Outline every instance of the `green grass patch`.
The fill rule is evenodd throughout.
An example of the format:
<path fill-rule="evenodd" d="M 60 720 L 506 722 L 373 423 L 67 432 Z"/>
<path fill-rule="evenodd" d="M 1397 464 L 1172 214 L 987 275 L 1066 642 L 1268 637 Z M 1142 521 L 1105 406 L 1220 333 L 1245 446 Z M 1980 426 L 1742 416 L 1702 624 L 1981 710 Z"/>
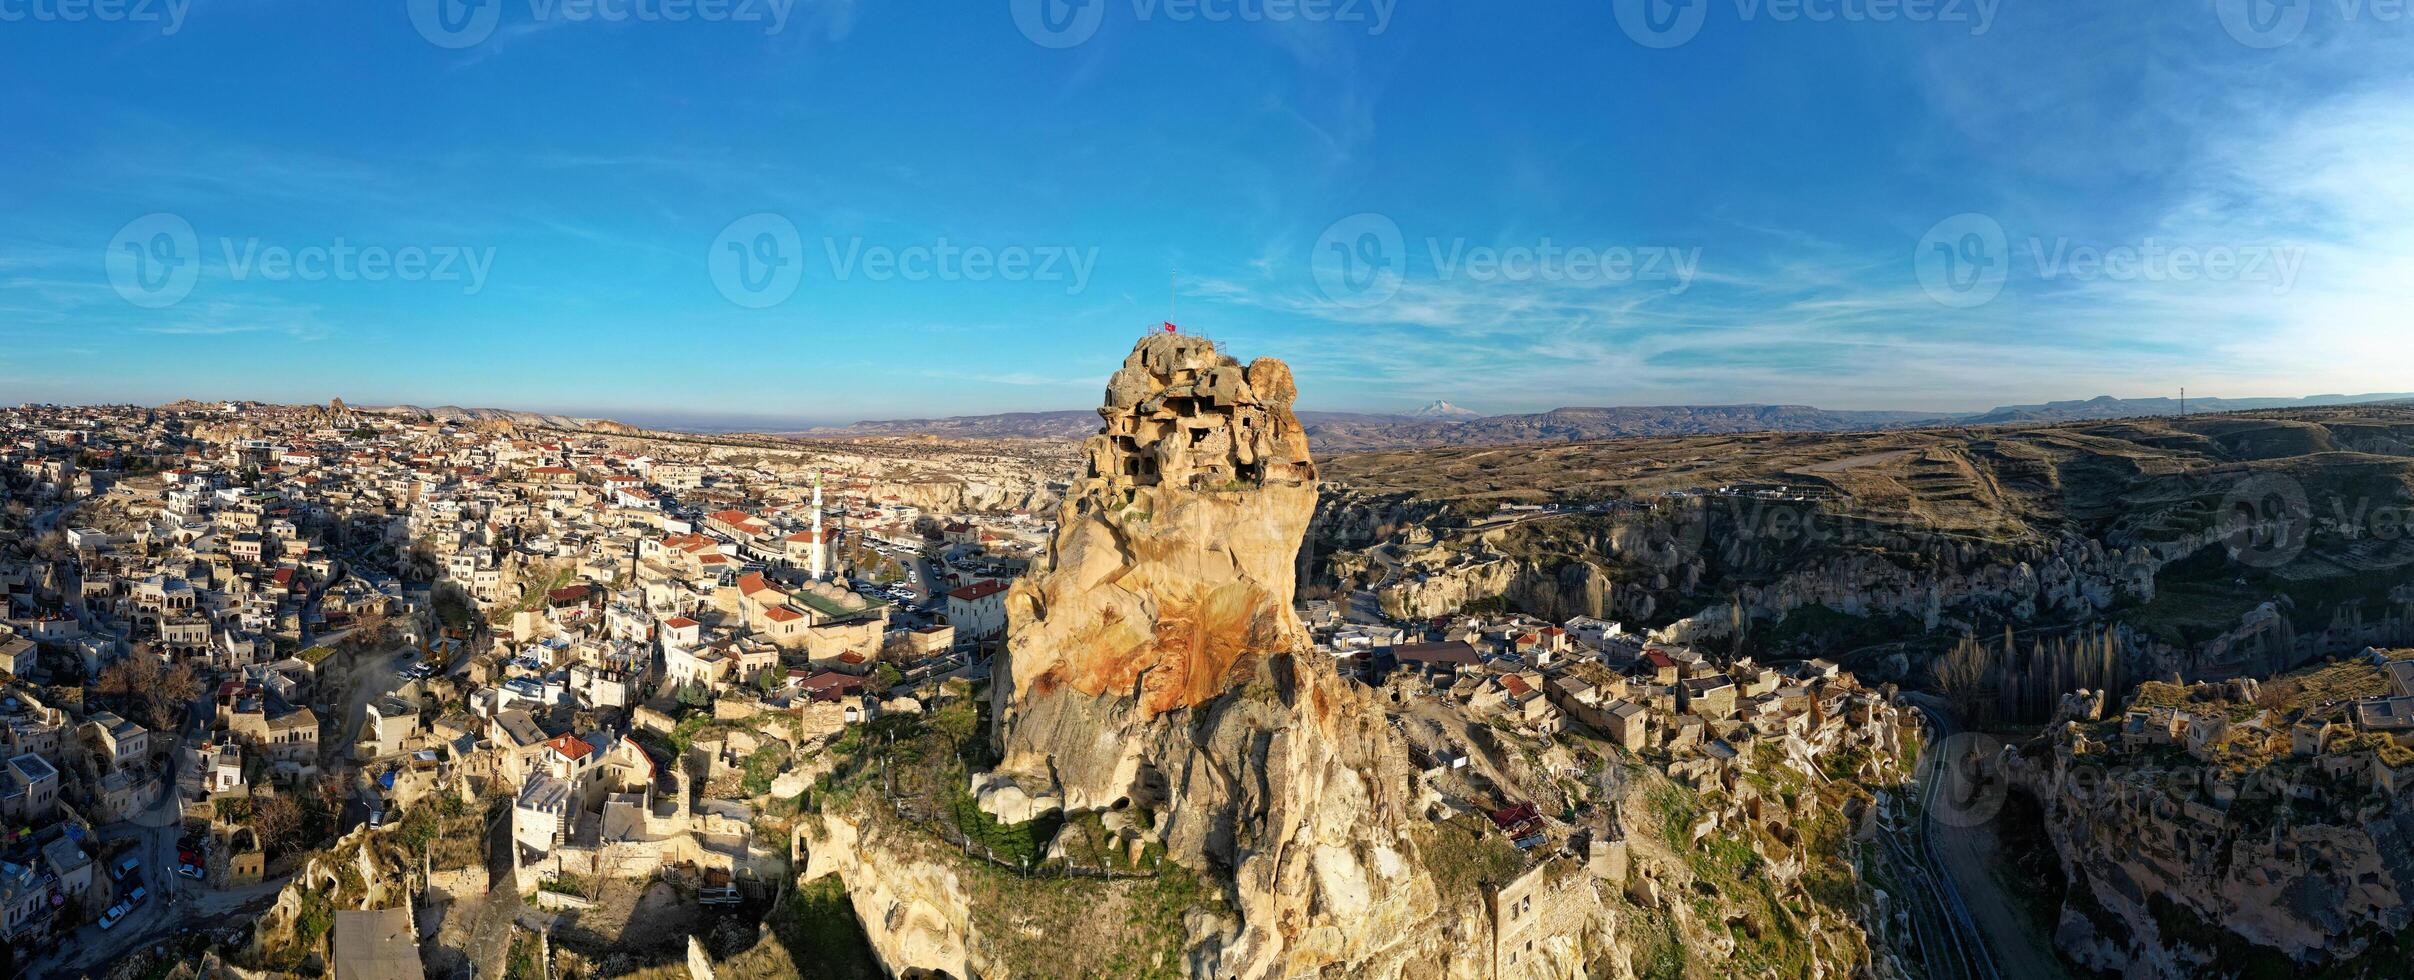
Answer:
<path fill-rule="evenodd" d="M 842 881 L 834 874 L 806 883 L 778 907 L 769 918 L 771 927 L 799 965 L 805 966 L 810 975 L 838 980 L 880 980 L 885 977 L 856 916 Z"/>
<path fill-rule="evenodd" d="M 774 741 L 763 745 L 750 754 L 744 764 L 745 775 L 741 781 L 741 790 L 750 797 L 759 796 L 770 792 L 772 782 L 788 761 L 789 751 L 785 744 Z"/>
<path fill-rule="evenodd" d="M 1064 821 L 1060 814 L 1050 814 L 1016 824 L 1004 824 L 980 808 L 967 788 L 959 788 L 950 804 L 950 814 L 957 829 L 970 843 L 973 852 L 1015 867 L 1034 868 Z"/>
<path fill-rule="evenodd" d="M 1413 838 L 1420 857 L 1448 902 L 1477 895 L 1483 886 L 1504 884 L 1526 869 L 1526 857 L 1503 835 L 1493 831 L 1487 821 L 1473 817 L 1462 817 L 1419 830 Z"/>

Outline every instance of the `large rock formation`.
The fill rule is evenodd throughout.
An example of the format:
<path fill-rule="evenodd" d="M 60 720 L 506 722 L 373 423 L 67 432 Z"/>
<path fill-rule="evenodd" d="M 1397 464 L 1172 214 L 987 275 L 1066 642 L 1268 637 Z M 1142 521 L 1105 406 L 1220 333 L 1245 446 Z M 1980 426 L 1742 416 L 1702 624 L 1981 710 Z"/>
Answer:
<path fill-rule="evenodd" d="M 1265 358 L 1243 367 L 1204 339 L 1166 334 L 1139 343 L 1107 389 L 1103 430 L 1087 444 L 1088 470 L 1067 495 L 1047 565 L 1016 585 L 1009 598 L 1010 642 L 994 689 L 1001 767 L 1034 794 L 1056 792 L 1071 812 L 1136 805 L 1162 813 L 1169 851 L 1176 860 L 1228 881 L 1242 921 L 1195 936 L 1189 965 L 1195 976 L 1283 977 L 1337 970 L 1357 975 L 1397 975 L 1411 960 L 1438 966 L 1451 959 L 1433 882 L 1421 870 L 1410 835 L 1412 769 L 1370 694 L 1294 657 L 1309 645 L 1294 611 L 1295 560 L 1315 505 L 1315 468 L 1290 405 L 1295 393 L 1287 366 Z"/>
<path fill-rule="evenodd" d="M 1314 468 L 1290 404 L 1294 392 L 1287 366 L 1262 358 L 1245 371 L 1203 339 L 1164 334 L 1139 343 L 1108 387 L 1103 430 L 1087 443 L 1088 471 L 1064 500 L 1047 567 L 1017 584 L 1009 599 L 1012 685 L 999 685 L 1009 729 L 1019 702 L 1068 686 L 1088 696 L 1127 694 L 1147 718 L 1206 702 L 1264 655 L 1305 648 L 1305 637 L 1292 609 L 1296 556 L 1315 503 Z"/>

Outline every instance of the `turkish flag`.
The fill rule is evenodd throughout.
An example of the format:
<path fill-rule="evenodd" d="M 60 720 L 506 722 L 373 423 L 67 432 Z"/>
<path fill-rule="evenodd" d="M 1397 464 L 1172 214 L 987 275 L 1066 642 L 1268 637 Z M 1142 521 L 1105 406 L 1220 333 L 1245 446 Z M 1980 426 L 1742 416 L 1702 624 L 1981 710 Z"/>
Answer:
<path fill-rule="evenodd" d="M 1170 322 L 1164 322 L 1162 325 L 1165 332 L 1172 333 L 1178 332 L 1177 326 Z"/>

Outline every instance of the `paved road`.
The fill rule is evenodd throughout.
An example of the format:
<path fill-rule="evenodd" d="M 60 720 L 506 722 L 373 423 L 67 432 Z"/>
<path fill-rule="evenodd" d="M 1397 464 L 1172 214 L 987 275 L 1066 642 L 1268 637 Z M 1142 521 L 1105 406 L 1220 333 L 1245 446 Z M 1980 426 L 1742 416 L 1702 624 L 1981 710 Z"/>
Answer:
<path fill-rule="evenodd" d="M 192 928 L 190 908 L 202 890 L 200 884 L 175 874 L 181 811 L 176 792 L 176 768 L 187 727 L 179 725 L 168 746 L 166 763 L 162 766 L 160 789 L 149 807 L 129 820 L 95 827 L 100 840 L 138 839 L 134 849 L 107 859 L 94 868 L 96 896 L 109 868 L 129 854 L 140 859 L 140 875 L 148 898 L 111 930 L 101 930 L 95 920 L 72 933 L 53 952 L 51 958 L 33 962 L 28 976 L 73 976 L 82 971 L 104 965 L 122 955 Z M 130 886 L 117 883 L 112 893 L 114 901 Z"/>
<path fill-rule="evenodd" d="M 1927 808 L 1929 853 L 1967 928 L 1983 941 L 1983 950 L 1993 975 L 2024 980 L 2066 980 L 2069 976 L 2054 949 L 2050 935 L 2039 934 L 2021 903 L 1994 873 L 1998 843 L 1992 813 L 1974 826 L 1949 826 L 1938 820 L 1940 810 L 1951 810 L 1933 803 Z M 1930 749 L 1961 731 L 1949 709 L 1924 698 L 1917 703 L 1930 722 Z M 1944 772 L 1948 761 L 1942 752 L 1929 751 L 1923 759 L 1920 771 L 1926 793 L 1933 801 L 1955 780 Z"/>
<path fill-rule="evenodd" d="M 349 573 L 348 565 L 339 560 L 335 565 L 332 575 L 307 592 L 298 616 L 300 633 L 299 649 L 309 649 L 314 643 L 311 619 L 327 591 L 345 579 Z M 331 639 L 324 642 L 335 642 Z"/>
<path fill-rule="evenodd" d="M 1354 590 L 1348 595 L 1343 608 L 1344 618 L 1351 622 L 1373 625 L 1387 625 L 1390 621 L 1381 611 L 1380 592 L 1395 582 L 1401 573 L 1398 564 L 1390 555 L 1391 544 L 1387 542 L 1368 550 L 1366 554 L 1384 568 L 1384 576 L 1375 583 L 1365 588 Z"/>
<path fill-rule="evenodd" d="M 71 501 L 62 503 L 34 517 L 31 523 L 32 533 L 29 537 L 38 538 L 54 529 L 66 513 L 74 509 L 76 503 Z"/>

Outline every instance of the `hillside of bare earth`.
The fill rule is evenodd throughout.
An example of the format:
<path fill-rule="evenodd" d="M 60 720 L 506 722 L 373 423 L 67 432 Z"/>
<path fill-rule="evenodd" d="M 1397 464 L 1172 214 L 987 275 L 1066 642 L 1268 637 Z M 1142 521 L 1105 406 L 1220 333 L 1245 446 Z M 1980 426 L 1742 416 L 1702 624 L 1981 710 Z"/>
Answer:
<path fill-rule="evenodd" d="M 1295 414 L 1317 451 L 1328 453 L 1449 446 L 1482 446 L 1544 441 L 1575 441 L 1683 434 L 1774 431 L 1823 432 L 1889 428 L 1940 421 L 1940 413 L 1835 411 L 1803 406 L 1753 405 L 1699 406 L 1569 407 L 1538 413 L 1486 416 L 1440 402 L 1410 414 L 1299 412 Z M 789 434 L 808 438 L 845 439 L 878 436 L 930 436 L 962 439 L 1079 440 L 1096 429 L 1090 412 L 1058 411 L 944 418 L 866 421 L 843 427 L 818 428 Z"/>
<path fill-rule="evenodd" d="M 2367 643 L 2414 642 L 2404 569 L 2414 565 L 2414 543 L 2402 529 L 2414 499 L 2414 406 L 2362 405 L 2027 427 L 1954 428 L 1835 434 L 1773 433 L 1342 455 L 1331 460 L 1307 559 L 1312 590 L 1367 592 L 1392 617 L 1426 617 L 1495 601 L 1551 618 L 1586 614 L 1653 628 L 1666 637 L 1768 656 L 1848 655 L 1912 681 L 1927 678 L 1927 661 L 1967 637 L 1997 640 L 2010 629 L 2020 652 L 2088 630 L 2120 629 L 2130 677 L 2223 677 L 2264 672 Z"/>

